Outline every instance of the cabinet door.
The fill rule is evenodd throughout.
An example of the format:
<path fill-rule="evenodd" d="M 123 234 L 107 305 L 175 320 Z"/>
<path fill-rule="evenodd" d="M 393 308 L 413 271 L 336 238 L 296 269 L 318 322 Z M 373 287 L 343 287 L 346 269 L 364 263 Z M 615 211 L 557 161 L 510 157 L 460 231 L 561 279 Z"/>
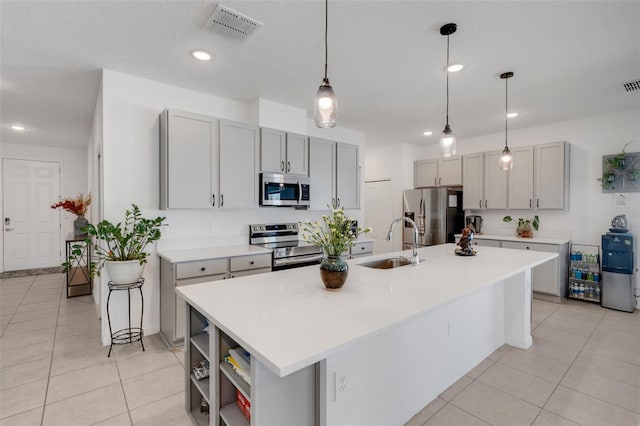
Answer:
<path fill-rule="evenodd" d="M 259 136 L 259 128 L 252 125 L 228 121 L 220 121 L 220 200 L 219 204 L 221 208 L 252 208 L 258 206 L 258 181 L 257 176 L 259 151 L 258 146 Z"/>
<path fill-rule="evenodd" d="M 490 152 L 485 153 L 484 176 L 484 209 L 506 209 L 507 205 L 507 173 L 499 167 L 499 160 L 502 154 L 501 151 Z"/>
<path fill-rule="evenodd" d="M 533 147 L 526 147 L 524 148 L 516 148 L 511 150 L 513 158 L 513 169 L 508 172 L 508 185 L 509 189 L 508 206 L 511 209 L 533 209 Z"/>
<path fill-rule="evenodd" d="M 569 155 L 568 150 L 568 146 L 564 142 L 556 143 L 535 146 L 535 157 L 534 161 L 535 169 L 535 176 L 536 208 L 541 209 L 563 209 L 568 208 L 568 180 L 569 168 L 568 159 Z"/>
<path fill-rule="evenodd" d="M 438 185 L 437 164 L 437 160 L 423 160 L 419 161 L 414 161 L 414 188 L 430 187 L 434 187 Z"/>
<path fill-rule="evenodd" d="M 310 138 L 310 145 L 309 166 L 310 186 L 310 208 L 314 210 L 325 210 L 335 204 L 335 178 L 336 174 L 335 167 L 335 155 L 336 143 L 322 139 Z"/>
<path fill-rule="evenodd" d="M 452 157 L 438 160 L 438 186 L 457 186 L 462 185 L 462 157 Z"/>
<path fill-rule="evenodd" d="M 273 129 L 261 128 L 260 155 L 261 163 L 260 170 L 264 172 L 270 172 L 283 173 L 286 169 L 285 156 L 286 136 L 285 132 Z"/>
<path fill-rule="evenodd" d="M 286 160 L 285 169 L 287 173 L 306 175 L 309 173 L 308 167 L 309 157 L 309 139 L 307 136 L 290 133 L 286 133 Z"/>
<path fill-rule="evenodd" d="M 343 207 L 346 209 L 356 209 L 360 208 L 359 199 L 359 179 L 358 146 L 349 144 L 337 143 L 336 146 L 337 151 L 336 154 L 337 161 L 336 174 L 336 199 L 337 207 Z"/>
<path fill-rule="evenodd" d="M 161 116 L 161 184 L 161 209 L 170 208 L 212 208 L 217 191 L 217 174 L 213 165 L 217 164 L 217 148 L 218 120 L 211 117 L 174 110 L 166 110 Z"/>
<path fill-rule="evenodd" d="M 184 325 L 186 303 L 184 299 L 174 294 L 175 302 L 175 338 L 176 340 L 184 338 L 185 324 Z M 206 282 L 222 280 L 227 278 L 227 273 L 219 274 L 204 276 L 176 281 L 176 287 Z"/>
<path fill-rule="evenodd" d="M 463 166 L 463 209 L 467 210 L 480 209 L 483 207 L 483 176 L 483 164 L 484 158 L 482 153 L 463 156 L 462 164 Z"/>

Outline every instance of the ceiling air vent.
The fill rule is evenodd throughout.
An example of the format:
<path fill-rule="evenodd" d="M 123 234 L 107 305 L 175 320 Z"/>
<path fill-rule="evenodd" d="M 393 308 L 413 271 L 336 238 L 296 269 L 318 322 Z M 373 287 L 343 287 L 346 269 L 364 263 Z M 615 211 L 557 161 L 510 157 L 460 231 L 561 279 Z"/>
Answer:
<path fill-rule="evenodd" d="M 228 8 L 220 4 L 218 4 L 209 18 L 205 26 L 210 31 L 215 32 L 225 37 L 242 41 L 246 40 L 252 34 L 263 26 L 263 24 L 238 12 Z"/>
<path fill-rule="evenodd" d="M 640 90 L 640 80 L 638 80 L 629 82 L 623 84 L 626 91 L 629 92 Z"/>

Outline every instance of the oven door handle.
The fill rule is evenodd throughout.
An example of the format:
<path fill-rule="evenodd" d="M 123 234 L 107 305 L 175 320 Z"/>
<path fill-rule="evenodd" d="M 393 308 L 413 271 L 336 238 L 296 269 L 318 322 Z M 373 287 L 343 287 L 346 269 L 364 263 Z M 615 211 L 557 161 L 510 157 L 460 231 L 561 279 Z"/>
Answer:
<path fill-rule="evenodd" d="M 320 261 L 324 258 L 324 254 L 315 254 L 317 255 L 298 256 L 291 258 L 281 258 L 273 260 L 273 266 L 281 266 L 298 264 L 311 262 L 316 261 Z"/>

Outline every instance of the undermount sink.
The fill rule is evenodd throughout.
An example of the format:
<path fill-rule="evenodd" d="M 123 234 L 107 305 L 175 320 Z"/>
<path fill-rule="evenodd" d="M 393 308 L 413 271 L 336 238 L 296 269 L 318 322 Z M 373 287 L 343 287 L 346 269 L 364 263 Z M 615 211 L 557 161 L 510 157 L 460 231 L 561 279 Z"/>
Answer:
<path fill-rule="evenodd" d="M 361 266 L 378 269 L 389 269 L 413 264 L 409 259 L 402 257 L 393 257 L 391 258 L 381 259 L 364 263 L 358 264 Z"/>

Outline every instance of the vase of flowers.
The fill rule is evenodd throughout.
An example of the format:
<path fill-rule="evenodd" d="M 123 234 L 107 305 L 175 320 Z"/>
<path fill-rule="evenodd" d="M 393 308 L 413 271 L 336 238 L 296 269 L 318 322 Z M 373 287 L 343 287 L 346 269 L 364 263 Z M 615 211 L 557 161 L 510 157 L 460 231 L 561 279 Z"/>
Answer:
<path fill-rule="evenodd" d="M 326 289 L 331 290 L 336 290 L 341 288 L 346 281 L 348 274 L 348 264 L 341 256 L 347 252 L 350 246 L 352 246 L 358 234 L 370 232 L 372 228 L 358 228 L 356 232 L 352 231 L 351 224 L 352 220 L 345 215 L 343 207 L 331 210 L 331 215 L 322 215 L 322 222 L 318 221 L 301 223 L 301 227 L 305 233 L 303 235 L 303 239 L 323 249 L 325 256 L 320 265 L 320 272 L 321 278 Z"/>
<path fill-rule="evenodd" d="M 52 209 L 62 208 L 64 210 L 74 214 L 77 216 L 73 223 L 75 236 L 83 236 L 87 234 L 83 230 L 89 223 L 85 217 L 88 207 L 91 203 L 91 192 L 86 196 L 82 193 L 74 198 L 67 198 L 51 206 Z"/>

